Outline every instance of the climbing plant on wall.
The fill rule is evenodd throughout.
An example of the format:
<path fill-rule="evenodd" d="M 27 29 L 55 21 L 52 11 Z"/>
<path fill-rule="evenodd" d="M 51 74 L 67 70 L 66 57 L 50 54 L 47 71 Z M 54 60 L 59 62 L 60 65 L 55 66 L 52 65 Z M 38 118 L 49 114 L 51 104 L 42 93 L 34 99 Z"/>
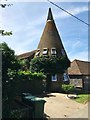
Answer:
<path fill-rule="evenodd" d="M 30 69 L 32 72 L 36 72 L 34 71 L 39 72 L 43 72 L 47 74 L 48 73 L 62 73 L 70 66 L 70 62 L 68 58 L 66 57 L 61 57 L 51 56 L 49 57 L 44 56 L 40 57 L 37 57 L 32 59 L 30 63 Z"/>

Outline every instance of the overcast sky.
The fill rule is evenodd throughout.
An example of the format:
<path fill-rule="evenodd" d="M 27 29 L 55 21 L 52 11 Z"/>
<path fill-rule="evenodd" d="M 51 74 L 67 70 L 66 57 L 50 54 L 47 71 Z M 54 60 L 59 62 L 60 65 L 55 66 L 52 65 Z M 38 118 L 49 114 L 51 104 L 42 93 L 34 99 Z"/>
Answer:
<path fill-rule="evenodd" d="M 6 37 L 0 36 L 0 43 L 5 42 L 14 50 L 16 55 L 18 55 L 27 52 L 37 49 L 38 44 L 44 28 L 46 23 L 47 16 L 49 7 L 51 7 L 54 19 L 59 33 L 63 44 L 68 56 L 71 61 L 75 59 L 88 61 L 88 26 L 72 17 L 61 10 L 54 6 L 48 2 L 36 2 L 38 3 L 34 2 L 15 2 L 11 7 L 1 8 L 0 9 L 0 29 L 4 29 L 7 31 L 13 31 L 13 35 L 11 36 L 4 36 Z M 55 4 L 57 4 L 61 7 L 68 11 L 74 15 L 88 23 L 88 2 L 69 2 L 65 3 L 61 2 L 62 3 L 59 2 Z"/>

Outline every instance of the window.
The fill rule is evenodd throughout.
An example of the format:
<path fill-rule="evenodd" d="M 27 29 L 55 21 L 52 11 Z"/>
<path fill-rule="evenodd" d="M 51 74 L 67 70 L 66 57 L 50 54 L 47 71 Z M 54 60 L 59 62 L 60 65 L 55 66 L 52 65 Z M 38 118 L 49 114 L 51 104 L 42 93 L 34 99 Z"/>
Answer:
<path fill-rule="evenodd" d="M 40 49 L 38 49 L 35 55 L 38 56 L 39 56 L 40 53 Z"/>
<path fill-rule="evenodd" d="M 68 74 L 66 73 L 63 74 L 64 80 L 65 81 L 69 81 L 69 79 L 70 79 Z"/>
<path fill-rule="evenodd" d="M 51 53 L 52 55 L 56 55 L 56 48 L 51 48 Z"/>
<path fill-rule="evenodd" d="M 57 81 L 57 75 L 55 74 L 53 74 L 51 79 L 53 80 L 51 81 Z"/>
<path fill-rule="evenodd" d="M 43 55 L 47 55 L 48 54 L 48 50 L 49 49 L 45 48 L 43 50 Z"/>
<path fill-rule="evenodd" d="M 63 56 L 65 56 L 65 52 L 63 48 L 61 51 L 61 52 Z"/>

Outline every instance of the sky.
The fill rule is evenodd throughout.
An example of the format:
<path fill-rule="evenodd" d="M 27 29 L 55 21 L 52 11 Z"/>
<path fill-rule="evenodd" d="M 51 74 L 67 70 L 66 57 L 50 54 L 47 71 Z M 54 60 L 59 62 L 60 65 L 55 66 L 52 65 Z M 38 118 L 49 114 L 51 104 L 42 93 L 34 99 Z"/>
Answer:
<path fill-rule="evenodd" d="M 88 59 L 88 26 L 85 24 L 77 20 L 63 11 L 53 5 L 48 2 L 13 2 L 13 5 L 9 7 L 4 8 L 0 8 L 0 29 L 3 29 L 7 31 L 12 31 L 14 35 L 10 36 L 0 36 L 0 43 L 5 42 L 7 43 L 10 48 L 14 50 L 16 55 L 18 55 L 24 53 L 29 52 L 33 50 L 37 49 L 38 44 L 39 42 L 46 23 L 48 12 L 49 6 L 52 10 L 52 13 L 60 36 L 65 49 L 69 59 L 72 61 L 75 59 L 87 61 Z M 66 10 L 84 21 L 88 23 L 88 2 L 54 2 L 58 5 Z"/>

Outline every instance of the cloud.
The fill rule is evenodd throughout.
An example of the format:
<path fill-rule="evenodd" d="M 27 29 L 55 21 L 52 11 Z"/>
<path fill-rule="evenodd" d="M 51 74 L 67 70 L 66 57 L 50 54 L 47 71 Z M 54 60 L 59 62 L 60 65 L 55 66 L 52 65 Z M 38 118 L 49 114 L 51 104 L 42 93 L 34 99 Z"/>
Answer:
<path fill-rule="evenodd" d="M 80 7 L 74 7 L 71 9 L 67 9 L 67 11 L 75 16 L 75 15 L 88 11 L 88 7 L 84 6 Z M 71 16 L 67 13 L 63 11 L 61 12 L 59 12 L 55 13 L 55 19 L 60 19 L 58 18 L 63 19 L 70 17 Z M 59 10 L 58 9 L 58 11 L 59 11 Z"/>

